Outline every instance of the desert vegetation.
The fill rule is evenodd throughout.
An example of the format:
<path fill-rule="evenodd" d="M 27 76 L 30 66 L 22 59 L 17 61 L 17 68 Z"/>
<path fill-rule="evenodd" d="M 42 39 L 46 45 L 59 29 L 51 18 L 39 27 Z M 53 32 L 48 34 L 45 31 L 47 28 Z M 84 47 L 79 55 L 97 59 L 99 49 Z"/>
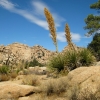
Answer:
<path fill-rule="evenodd" d="M 51 35 L 51 37 L 53 41 L 56 48 L 56 52 L 58 52 L 57 38 L 55 25 L 54 20 L 51 13 L 49 12 L 47 8 L 45 8 L 44 11 L 46 17 L 47 23 L 48 21 L 49 28 Z"/>
<path fill-rule="evenodd" d="M 28 64 L 29 67 L 33 67 L 37 66 L 41 67 L 44 66 L 44 65 L 40 63 L 35 59 L 32 60 L 34 61 L 27 62 L 26 67 Z"/>
<path fill-rule="evenodd" d="M 52 70 L 57 70 L 59 73 L 62 69 L 63 71 L 65 67 L 69 68 L 66 70 L 70 70 L 70 71 L 79 67 L 85 66 L 89 66 L 94 64 L 96 60 L 92 53 L 87 49 L 83 49 L 79 51 L 77 51 L 77 52 L 73 50 L 67 51 L 62 54 L 59 54 L 51 58 L 48 64 L 48 68 L 50 68 Z"/>
<path fill-rule="evenodd" d="M 23 97 L 29 98 L 28 100 L 77 100 L 100 100 L 100 77 L 96 77 L 100 75 L 100 68 L 98 67 L 94 67 L 96 60 L 100 60 L 100 42 L 100 33 L 95 34 L 95 35 L 92 42 L 88 45 L 88 48 L 80 48 L 82 47 L 77 48 L 72 41 L 70 30 L 70 29 L 67 23 L 65 26 L 65 37 L 68 44 L 68 48 L 67 50 L 62 52 L 58 52 L 58 47 L 56 30 L 54 20 L 52 14 L 47 10 L 49 9 L 45 8 L 44 11 L 49 28 L 50 34 L 56 48 L 56 51 L 53 56 L 50 57 L 46 64 L 41 63 L 36 59 L 35 58 L 31 61 L 26 61 L 22 60 L 17 64 L 13 66 L 9 66 L 5 65 L 0 66 L 0 85 L 4 86 L 4 81 L 9 81 L 10 82 L 9 87 L 12 83 L 14 88 L 13 92 L 11 92 L 10 88 L 7 88 L 10 90 L 7 90 L 8 96 L 7 100 L 10 98 L 12 100 L 23 100 Z M 93 30 L 88 33 L 91 34 L 95 31 Z M 25 92 L 29 91 L 28 92 L 27 94 L 23 94 L 24 90 Z M 4 91 L 0 93 L 6 94 L 5 91 Z M 4 89 L 0 87 L 1 91 Z M 15 92 L 15 89 L 16 85 L 17 87 Z M 94 8 L 95 4 L 94 6 L 90 6 Z M 21 92 L 21 89 L 25 89 L 23 90 Z M 89 19 L 85 20 L 87 22 L 88 20 Z M 93 89 L 90 88 L 93 86 Z M 17 88 L 21 88 L 19 89 L 17 90 Z M 18 93 L 17 95 L 16 90 Z M 100 4 L 100 0 L 99 0 L 99 2 Z M 88 28 L 88 27 L 89 26 L 85 27 Z"/>
<path fill-rule="evenodd" d="M 60 72 L 60 71 L 65 69 L 66 66 L 67 68 L 67 70 L 72 70 L 81 66 L 88 66 L 92 65 L 95 61 L 95 58 L 91 52 L 91 51 L 85 48 L 81 48 L 76 50 L 75 45 L 74 47 L 74 43 L 72 43 L 70 31 L 70 29 L 67 23 L 65 26 L 65 36 L 68 44 L 69 50 L 65 50 L 67 51 L 63 53 L 59 53 L 53 56 L 50 60 L 47 66 L 52 70 L 56 70 L 56 71 Z M 44 11 L 47 21 L 49 25 L 49 29 L 53 39 L 54 43 L 58 44 L 57 43 L 56 38 L 56 32 L 53 30 L 55 30 L 54 25 L 54 21 L 52 16 L 50 12 L 45 8 Z"/>

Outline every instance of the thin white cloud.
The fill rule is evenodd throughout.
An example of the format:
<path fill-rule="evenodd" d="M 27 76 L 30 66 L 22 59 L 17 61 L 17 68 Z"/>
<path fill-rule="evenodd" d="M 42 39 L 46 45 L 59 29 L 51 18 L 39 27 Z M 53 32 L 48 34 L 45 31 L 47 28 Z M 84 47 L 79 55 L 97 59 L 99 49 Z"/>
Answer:
<path fill-rule="evenodd" d="M 0 0 L 0 5 L 4 8 L 8 10 L 12 10 L 15 6 L 16 5 L 12 3 L 7 0 Z"/>
<path fill-rule="evenodd" d="M 44 17 L 44 11 L 43 11 L 45 7 L 49 9 L 51 8 L 49 7 L 44 3 L 39 1 L 32 1 L 32 4 L 34 8 L 34 11 L 32 11 L 36 13 L 35 14 L 27 10 L 19 9 L 15 6 L 17 5 L 13 3 L 8 0 L 0 0 L 0 6 L 3 7 L 3 8 L 8 10 L 12 12 L 20 15 L 27 19 L 31 22 L 37 24 L 37 25 L 42 27 L 47 30 L 48 30 L 48 25 L 45 18 L 43 20 L 42 17 Z M 57 27 L 60 26 L 60 25 L 63 20 L 62 21 L 63 18 L 59 16 L 55 13 L 53 13 L 57 16 L 54 16 L 56 20 L 60 19 L 62 19 L 58 21 L 60 22 L 56 22 L 56 25 Z"/>
<path fill-rule="evenodd" d="M 79 42 L 81 38 L 81 36 L 77 33 L 75 33 L 71 32 L 72 41 L 77 42 Z M 58 32 L 57 37 L 58 40 L 62 42 L 66 42 L 65 33 L 63 32 Z"/>
<path fill-rule="evenodd" d="M 66 20 L 57 14 L 56 13 L 52 13 L 55 23 L 56 27 L 60 27 L 62 22 L 64 22 Z"/>
<path fill-rule="evenodd" d="M 57 37 L 58 40 L 62 42 L 66 42 L 65 33 L 63 32 L 58 32 Z"/>
<path fill-rule="evenodd" d="M 32 1 L 33 8 L 36 10 L 34 10 L 36 15 L 40 15 L 44 16 L 44 8 L 50 9 L 46 4 L 40 1 Z"/>
<path fill-rule="evenodd" d="M 79 42 L 81 38 L 80 34 L 71 32 L 72 38 L 73 41 L 78 42 Z"/>
<path fill-rule="evenodd" d="M 61 23 L 66 20 L 60 16 L 52 11 L 51 10 L 51 8 L 44 3 L 40 1 L 33 1 L 32 4 L 35 10 L 35 14 L 37 15 L 41 15 L 41 17 L 44 17 L 44 8 L 46 8 L 51 12 L 54 19 L 56 27 L 60 27 Z"/>
<path fill-rule="evenodd" d="M 47 30 L 48 30 L 48 26 L 46 21 L 44 20 L 42 20 L 34 16 L 30 13 L 26 12 L 28 11 L 20 10 L 16 10 L 16 13 L 19 14 L 27 19 L 31 22 L 36 24 L 42 27 Z"/>
<path fill-rule="evenodd" d="M 16 13 L 22 16 L 27 19 L 31 22 L 36 24 L 42 27 L 47 30 L 48 29 L 47 22 L 44 20 L 42 20 L 38 18 L 28 11 L 26 10 L 17 9 L 13 3 L 7 0 L 0 0 L 0 5 L 4 8 L 14 13 Z"/>

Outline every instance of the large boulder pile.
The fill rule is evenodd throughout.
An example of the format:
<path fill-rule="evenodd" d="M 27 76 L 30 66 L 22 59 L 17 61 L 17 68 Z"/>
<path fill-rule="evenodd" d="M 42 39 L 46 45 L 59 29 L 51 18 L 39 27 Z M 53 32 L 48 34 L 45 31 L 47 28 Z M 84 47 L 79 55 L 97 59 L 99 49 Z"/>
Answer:
<path fill-rule="evenodd" d="M 11 44 L 6 46 L 2 45 L 0 47 L 0 64 L 2 64 L 11 65 L 16 64 L 23 60 L 26 61 L 31 61 L 35 58 L 41 63 L 46 63 L 49 57 L 55 53 L 53 52 L 52 52 L 46 49 L 41 46 L 37 45 L 32 47 L 30 47 L 24 44 L 16 43 Z"/>

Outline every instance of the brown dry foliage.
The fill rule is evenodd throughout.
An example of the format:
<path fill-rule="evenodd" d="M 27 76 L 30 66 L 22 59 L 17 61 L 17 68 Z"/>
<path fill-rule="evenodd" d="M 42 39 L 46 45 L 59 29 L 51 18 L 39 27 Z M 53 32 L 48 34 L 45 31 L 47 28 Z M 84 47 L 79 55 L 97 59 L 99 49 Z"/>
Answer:
<path fill-rule="evenodd" d="M 68 46 L 71 48 L 69 49 L 75 50 L 74 46 L 71 39 L 70 29 L 68 25 L 69 24 L 66 24 L 65 29 L 65 34 L 66 32 L 65 36 L 68 43 Z"/>
<path fill-rule="evenodd" d="M 68 45 L 71 45 L 72 42 L 71 37 L 70 30 L 68 24 L 66 24 L 65 29 L 65 33 L 67 34 L 65 34 L 67 42 L 68 42 Z"/>
<path fill-rule="evenodd" d="M 40 87 L 42 92 L 46 94 L 48 96 L 53 94 L 57 94 L 58 95 L 66 91 L 68 85 L 67 82 L 66 78 L 60 78 L 58 79 L 51 79 L 46 82 L 45 83 L 40 86 L 42 87 Z"/>
<path fill-rule="evenodd" d="M 23 80 L 23 84 L 25 85 L 29 85 L 36 86 L 40 84 L 40 83 L 37 76 L 35 75 L 25 75 L 24 79 Z"/>
<path fill-rule="evenodd" d="M 0 81 L 6 81 L 10 80 L 10 76 L 6 74 L 1 74 L 0 77 Z"/>
<path fill-rule="evenodd" d="M 16 78 L 18 74 L 16 73 L 18 72 L 11 72 L 10 75 L 11 78 Z"/>
<path fill-rule="evenodd" d="M 44 13 L 46 17 L 47 22 L 48 22 L 49 29 L 51 34 L 51 37 L 53 41 L 55 46 L 56 46 L 56 50 L 58 53 L 57 41 L 56 36 L 57 38 L 56 31 L 54 20 L 51 13 L 49 12 L 47 8 L 44 8 Z"/>

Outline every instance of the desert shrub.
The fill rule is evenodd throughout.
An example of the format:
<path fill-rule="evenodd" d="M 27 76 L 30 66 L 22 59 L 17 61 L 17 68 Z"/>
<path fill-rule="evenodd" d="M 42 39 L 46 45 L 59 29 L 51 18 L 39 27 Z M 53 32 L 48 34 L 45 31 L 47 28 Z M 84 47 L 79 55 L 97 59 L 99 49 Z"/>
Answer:
<path fill-rule="evenodd" d="M 34 61 L 29 62 L 29 68 L 30 66 L 33 67 L 38 66 L 42 67 L 44 65 L 40 63 L 35 59 L 32 60 Z"/>
<path fill-rule="evenodd" d="M 27 60 L 25 63 L 25 68 L 26 70 L 29 66 L 29 62 Z"/>
<path fill-rule="evenodd" d="M 45 95 L 51 95 L 51 93 L 54 93 L 54 84 L 53 80 L 51 81 L 49 81 L 46 85 L 44 92 L 47 94 Z"/>
<path fill-rule="evenodd" d="M 36 75 L 25 75 L 24 79 L 23 80 L 23 84 L 26 85 L 30 85 L 34 86 L 39 85 L 39 81 Z"/>
<path fill-rule="evenodd" d="M 21 70 L 18 68 L 17 70 L 16 68 L 16 73 L 18 74 Z"/>
<path fill-rule="evenodd" d="M 66 51 L 64 54 L 65 61 L 65 65 L 68 66 L 69 69 L 72 70 L 78 67 L 79 67 L 79 56 L 78 52 L 77 52 L 73 50 L 69 50 L 71 51 Z"/>
<path fill-rule="evenodd" d="M 0 74 L 8 74 L 10 69 L 9 70 L 9 66 L 4 65 L 0 67 Z"/>
<path fill-rule="evenodd" d="M 74 92 L 75 93 L 71 96 L 71 100 L 99 100 L 100 98 L 98 97 L 96 97 L 96 96 L 93 92 L 86 90 L 85 91 L 77 94 Z"/>
<path fill-rule="evenodd" d="M 84 49 L 80 51 L 80 62 L 82 65 L 83 66 L 88 66 L 94 63 L 95 62 L 95 58 L 91 52 L 87 49 Z"/>
<path fill-rule="evenodd" d="M 30 74 L 28 69 L 24 69 L 23 72 L 24 75 L 32 74 L 31 73 Z"/>
<path fill-rule="evenodd" d="M 48 64 L 48 68 L 52 70 L 57 70 L 59 72 L 64 69 L 64 58 L 62 54 L 57 54 L 57 55 L 52 57 L 49 61 Z"/>
<path fill-rule="evenodd" d="M 8 81 L 10 78 L 10 76 L 6 74 L 1 74 L 0 77 L 0 81 Z"/>
<path fill-rule="evenodd" d="M 17 63 L 16 63 L 15 67 L 16 65 L 15 69 L 16 68 L 19 70 L 23 70 L 25 67 L 25 60 L 21 60 Z"/>
<path fill-rule="evenodd" d="M 65 70 L 61 70 L 59 73 L 58 77 L 60 77 L 68 75 L 69 71 L 68 68 Z"/>
<path fill-rule="evenodd" d="M 59 72 L 66 69 L 64 68 L 67 68 L 67 70 L 72 70 L 81 66 L 88 66 L 92 65 L 95 61 L 95 58 L 91 52 L 92 51 L 90 51 L 87 49 L 82 49 L 77 51 L 73 50 L 67 51 L 62 54 L 57 54 L 57 55 L 52 57 L 49 61 L 48 65 L 49 69 L 53 70 L 57 70 Z"/>
<path fill-rule="evenodd" d="M 48 81 L 41 85 L 41 91 L 44 92 L 48 97 L 48 95 L 57 94 L 58 95 L 66 91 L 66 89 L 68 85 L 67 84 L 67 80 L 64 78 L 60 78 L 55 80 L 53 79 L 52 79 Z"/>
<path fill-rule="evenodd" d="M 18 72 L 14 71 L 9 74 L 11 78 L 16 78 L 18 74 L 16 73 Z"/>

